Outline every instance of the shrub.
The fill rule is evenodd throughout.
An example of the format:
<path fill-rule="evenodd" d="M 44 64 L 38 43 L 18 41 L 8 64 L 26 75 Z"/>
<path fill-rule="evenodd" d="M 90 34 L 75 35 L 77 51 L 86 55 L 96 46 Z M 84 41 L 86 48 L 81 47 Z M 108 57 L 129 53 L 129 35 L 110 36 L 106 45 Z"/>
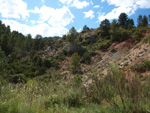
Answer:
<path fill-rule="evenodd" d="M 143 62 L 144 66 L 147 71 L 150 71 L 150 61 L 148 60 L 144 60 Z"/>
<path fill-rule="evenodd" d="M 139 41 L 141 40 L 142 33 L 139 31 L 135 31 L 134 34 L 135 39 Z"/>
<path fill-rule="evenodd" d="M 91 54 L 89 52 L 85 52 L 82 57 L 81 60 L 82 64 L 83 63 L 89 64 L 91 60 Z"/>
<path fill-rule="evenodd" d="M 113 48 L 111 50 L 112 54 L 113 53 L 117 52 L 117 50 Z"/>
<path fill-rule="evenodd" d="M 146 35 L 142 40 L 142 43 L 150 43 L 150 35 Z"/>
<path fill-rule="evenodd" d="M 75 52 L 82 56 L 87 50 L 79 45 L 77 44 L 70 43 L 68 46 L 67 44 L 67 46 L 63 51 L 65 55 L 71 55 L 75 53 Z"/>
<path fill-rule="evenodd" d="M 79 61 L 80 63 L 80 58 L 78 54 L 79 53 L 75 53 L 72 55 L 71 62 L 71 72 L 74 73 L 79 72 L 80 66 Z"/>
<path fill-rule="evenodd" d="M 77 75 L 74 76 L 74 82 L 75 86 L 80 86 L 82 82 L 82 76 L 77 74 Z"/>
<path fill-rule="evenodd" d="M 58 106 L 59 107 L 63 105 L 67 106 L 68 107 L 77 107 L 81 105 L 82 103 L 81 95 L 80 91 L 72 89 L 68 89 L 66 90 L 60 90 L 64 93 L 63 94 L 60 92 L 50 95 L 48 99 L 45 103 L 45 107 L 46 109 L 50 108 L 54 108 Z"/>
<path fill-rule="evenodd" d="M 22 83 L 26 82 L 26 79 L 24 74 L 16 74 L 14 75 L 10 75 L 9 80 L 9 81 L 14 83 L 18 83 L 22 82 Z"/>
<path fill-rule="evenodd" d="M 110 47 L 111 43 L 109 40 L 107 41 L 105 41 L 99 44 L 99 48 L 100 50 L 105 51 Z"/>
<path fill-rule="evenodd" d="M 131 66 L 131 69 L 135 71 L 140 72 L 150 71 L 150 61 L 149 60 L 145 60 L 141 62 L 142 63 L 135 64 Z"/>
<path fill-rule="evenodd" d="M 130 36 L 130 34 L 128 30 L 122 29 L 121 30 L 115 31 L 111 36 L 113 42 L 118 41 L 116 42 L 121 42 L 128 39 Z"/>
<path fill-rule="evenodd" d="M 59 61 L 56 59 L 52 59 L 51 62 L 51 66 L 54 67 L 58 67 L 59 65 Z"/>
<path fill-rule="evenodd" d="M 150 97 L 148 93 L 150 92 L 149 88 L 149 79 L 142 83 L 138 75 L 136 75 L 131 78 L 126 79 L 124 72 L 118 69 L 118 67 L 113 64 L 114 65 L 111 65 L 110 69 L 107 73 L 107 74 L 104 78 L 100 78 L 95 76 L 93 76 L 93 80 L 92 84 L 89 88 L 88 91 L 85 91 L 86 97 L 87 98 L 86 100 L 94 102 L 99 103 L 104 100 L 111 104 L 109 105 L 112 106 L 116 109 L 119 109 L 121 113 L 122 112 L 146 112 L 147 104 L 149 105 L 150 103 L 146 100 L 149 99 L 150 99 Z"/>

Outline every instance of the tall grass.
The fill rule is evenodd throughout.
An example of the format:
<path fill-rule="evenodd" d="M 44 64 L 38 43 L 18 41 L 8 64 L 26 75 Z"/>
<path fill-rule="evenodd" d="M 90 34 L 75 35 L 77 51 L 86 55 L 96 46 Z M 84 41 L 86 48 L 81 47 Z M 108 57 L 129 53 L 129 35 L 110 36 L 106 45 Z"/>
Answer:
<path fill-rule="evenodd" d="M 81 76 L 77 75 L 72 79 L 72 83 L 68 85 L 64 84 L 64 80 L 60 80 L 56 82 L 50 80 L 46 82 L 39 81 L 38 79 L 34 79 L 30 80 L 25 84 L 10 84 L 4 85 L 4 82 L 1 82 L 0 105 L 0 113 L 91 113 L 95 112 L 106 113 L 118 113 L 122 112 L 126 113 L 133 112 L 137 113 L 140 112 L 148 112 L 150 109 L 150 77 L 146 77 L 144 83 L 137 75 L 129 79 L 125 75 L 123 71 L 119 70 L 117 66 L 111 65 L 107 75 L 108 76 L 102 77 L 93 76 L 93 83 L 86 88 L 82 87 Z"/>
<path fill-rule="evenodd" d="M 118 69 L 118 67 L 114 65 L 111 65 L 107 75 L 103 78 L 99 79 L 97 77 L 94 79 L 95 81 L 92 86 L 91 91 L 94 91 L 93 94 L 100 102 L 105 101 L 109 103 L 109 105 L 117 109 L 121 112 L 146 112 L 150 110 L 150 102 L 149 103 L 150 98 L 149 93 L 150 95 L 150 89 L 149 91 L 150 86 L 149 77 L 143 82 L 142 81 L 137 74 L 133 77 L 131 78 L 126 77 L 124 72 Z"/>

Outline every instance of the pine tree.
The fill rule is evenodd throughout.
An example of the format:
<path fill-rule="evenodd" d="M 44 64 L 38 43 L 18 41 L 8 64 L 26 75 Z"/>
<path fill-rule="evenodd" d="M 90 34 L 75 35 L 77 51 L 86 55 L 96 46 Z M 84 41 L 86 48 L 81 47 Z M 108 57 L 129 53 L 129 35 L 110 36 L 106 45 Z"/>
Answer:
<path fill-rule="evenodd" d="M 100 27 L 102 31 L 102 34 L 101 32 L 102 37 L 106 37 L 106 36 L 110 37 L 109 31 L 110 29 L 110 23 L 108 19 L 106 19 L 102 21 L 100 25 Z"/>
<path fill-rule="evenodd" d="M 126 13 L 121 13 L 119 16 L 118 22 L 120 26 L 125 27 L 127 24 L 128 17 Z"/>
<path fill-rule="evenodd" d="M 144 15 L 142 22 L 142 26 L 144 27 L 148 27 L 148 19 L 146 15 Z"/>
<path fill-rule="evenodd" d="M 137 27 L 142 27 L 142 22 L 143 18 L 142 15 L 139 15 L 137 21 L 138 24 Z"/>

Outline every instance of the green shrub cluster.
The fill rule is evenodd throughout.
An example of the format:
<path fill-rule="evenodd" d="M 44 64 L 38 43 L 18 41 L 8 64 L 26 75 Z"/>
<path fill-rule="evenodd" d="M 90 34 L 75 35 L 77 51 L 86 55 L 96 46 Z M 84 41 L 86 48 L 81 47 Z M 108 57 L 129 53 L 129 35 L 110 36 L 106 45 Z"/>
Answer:
<path fill-rule="evenodd" d="M 125 29 L 122 29 L 118 30 L 112 33 L 111 38 L 113 42 L 118 41 L 116 42 L 121 42 L 125 40 L 126 40 L 131 37 L 131 35 L 129 31 Z"/>
<path fill-rule="evenodd" d="M 144 72 L 142 71 L 146 72 L 144 71 L 150 71 L 150 61 L 149 60 L 145 60 L 140 63 L 136 64 L 135 64 L 131 66 L 131 69 L 138 72 Z"/>
<path fill-rule="evenodd" d="M 140 32 L 142 31 L 136 30 L 134 33 L 134 38 L 139 41 L 141 40 L 142 33 Z"/>
<path fill-rule="evenodd" d="M 71 61 L 70 69 L 72 73 L 75 73 L 80 71 L 80 55 L 79 57 L 78 53 L 74 53 L 72 56 Z"/>
<path fill-rule="evenodd" d="M 99 49 L 103 51 L 105 51 L 110 47 L 111 43 L 111 41 L 110 40 L 106 40 L 102 42 L 99 44 Z"/>
<path fill-rule="evenodd" d="M 150 43 L 150 35 L 149 34 L 147 35 L 141 40 L 143 44 L 144 43 Z"/>

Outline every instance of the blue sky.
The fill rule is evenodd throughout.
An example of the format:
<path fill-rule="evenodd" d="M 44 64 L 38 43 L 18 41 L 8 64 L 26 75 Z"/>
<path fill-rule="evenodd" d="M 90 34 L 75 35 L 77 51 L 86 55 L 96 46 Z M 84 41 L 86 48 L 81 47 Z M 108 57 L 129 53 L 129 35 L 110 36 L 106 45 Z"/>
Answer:
<path fill-rule="evenodd" d="M 26 35 L 30 33 L 34 38 L 38 33 L 44 37 L 53 36 L 61 36 L 67 33 L 69 29 L 73 26 L 78 30 L 76 31 L 81 31 L 84 25 L 86 25 L 90 28 L 95 28 L 99 27 L 101 21 L 105 19 L 106 18 L 110 20 L 110 23 L 113 19 L 117 19 L 120 14 L 120 13 L 125 12 L 128 16 L 130 18 L 134 19 L 135 25 L 137 24 L 137 19 L 139 14 L 146 15 L 148 16 L 150 13 L 150 0 L 0 0 L 0 19 L 5 24 L 10 26 L 12 31 L 16 30 Z"/>

